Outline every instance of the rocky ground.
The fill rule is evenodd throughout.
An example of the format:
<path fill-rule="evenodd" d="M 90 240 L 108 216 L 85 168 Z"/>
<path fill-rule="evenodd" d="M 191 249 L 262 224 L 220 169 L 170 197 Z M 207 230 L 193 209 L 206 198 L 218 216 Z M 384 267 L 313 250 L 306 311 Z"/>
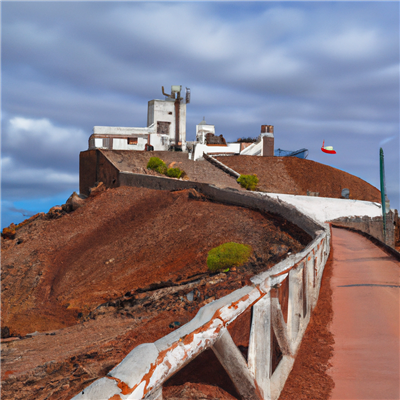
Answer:
<path fill-rule="evenodd" d="M 200 307 L 245 285 L 251 276 L 274 264 L 291 252 L 298 252 L 312 239 L 298 228 L 279 217 L 250 210 L 211 202 L 193 190 L 174 192 L 122 187 L 102 192 L 84 201 L 84 205 L 73 212 L 65 207 L 39 216 L 17 229 L 14 239 L 2 239 L 2 399 L 69 399 L 94 380 L 103 376 L 126 356 L 128 352 L 141 343 L 153 342 L 192 319 Z M 222 273 L 212 274 L 207 271 L 206 258 L 210 249 L 228 241 L 233 241 L 250 245 L 253 250 L 251 258 L 245 266 Z M 165 398 L 234 398 L 224 389 L 208 385 L 180 383 L 166 387 Z M 201 390 L 211 396 L 200 395 Z"/>

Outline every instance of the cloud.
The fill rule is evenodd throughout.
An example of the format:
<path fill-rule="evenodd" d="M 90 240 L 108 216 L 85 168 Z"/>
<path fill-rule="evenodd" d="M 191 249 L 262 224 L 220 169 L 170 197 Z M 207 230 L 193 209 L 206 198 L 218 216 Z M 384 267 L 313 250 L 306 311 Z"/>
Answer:
<path fill-rule="evenodd" d="M 5 124 L 2 142 L 2 150 L 6 157 L 11 157 L 16 166 L 36 167 L 56 169 L 63 169 L 70 170 L 72 165 L 76 164 L 71 161 L 77 158 L 80 150 L 86 149 L 88 136 L 81 129 L 60 127 L 56 126 L 47 119 L 35 119 L 17 116 L 9 119 Z"/>
<path fill-rule="evenodd" d="M 70 189 L 77 188 L 78 184 L 78 163 L 79 151 L 87 147 L 87 136 L 81 129 L 55 126 L 49 119 L 34 119 L 22 117 L 12 117 L 4 122 L 2 145 L 2 184 L 3 196 L 13 199 L 46 196 Z"/>
<path fill-rule="evenodd" d="M 379 146 L 382 146 L 390 142 L 398 137 L 399 136 L 392 136 L 388 138 L 386 138 L 384 139 L 379 142 Z"/>
<path fill-rule="evenodd" d="M 161 85 L 168 89 L 171 84 L 180 84 L 192 88 L 192 100 L 187 109 L 188 137 L 193 139 L 195 126 L 203 117 L 230 141 L 243 136 L 258 136 L 261 124 L 275 124 L 276 145 L 290 149 L 309 147 L 311 159 L 327 162 L 319 153 L 323 137 L 343 149 L 335 160 L 342 170 L 362 174 L 365 180 L 375 182 L 374 168 L 365 167 L 363 157 L 358 162 L 364 167 L 355 170 L 361 146 L 369 156 L 381 142 L 397 134 L 399 126 L 399 4 L 394 2 L 80 2 L 5 2 L 2 6 L 3 177 L 7 195 L 37 195 L 40 189 L 48 193 L 77 185 L 78 152 L 86 149 L 93 125 L 126 126 L 146 126 L 147 100 L 162 98 Z M 388 181 L 396 179 L 395 150 L 390 147 L 388 157 Z M 393 140 L 387 143 L 392 148 L 397 142 Z"/>

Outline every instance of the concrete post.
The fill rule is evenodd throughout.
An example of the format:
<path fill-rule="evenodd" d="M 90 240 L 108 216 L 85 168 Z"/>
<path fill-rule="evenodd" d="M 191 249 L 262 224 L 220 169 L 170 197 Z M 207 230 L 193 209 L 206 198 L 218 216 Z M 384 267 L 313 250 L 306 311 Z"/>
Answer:
<path fill-rule="evenodd" d="M 288 331 L 288 336 L 292 344 L 295 343 L 300 327 L 300 320 L 302 316 L 302 283 L 301 278 L 302 272 L 301 270 L 299 274 L 298 268 L 291 270 L 289 274 L 289 293 L 288 316 L 288 321 L 287 325 Z"/>
<path fill-rule="evenodd" d="M 228 331 L 225 331 L 212 348 L 212 349 L 220 362 L 230 377 L 238 392 L 241 396 L 243 400 L 261 400 L 263 399 L 258 389 L 254 379 L 249 370 L 243 356 L 233 341 Z"/>
<path fill-rule="evenodd" d="M 248 364 L 251 371 L 256 380 L 258 386 L 262 392 L 264 399 L 270 399 L 270 377 L 272 372 L 271 357 L 271 305 L 270 292 L 253 306 L 253 312 L 251 329 L 248 356 Z"/>
<path fill-rule="evenodd" d="M 277 340 L 283 355 L 290 355 L 293 353 L 290 342 L 287 332 L 287 327 L 282 314 L 281 309 L 278 298 L 271 298 L 271 316 L 272 326 Z"/>

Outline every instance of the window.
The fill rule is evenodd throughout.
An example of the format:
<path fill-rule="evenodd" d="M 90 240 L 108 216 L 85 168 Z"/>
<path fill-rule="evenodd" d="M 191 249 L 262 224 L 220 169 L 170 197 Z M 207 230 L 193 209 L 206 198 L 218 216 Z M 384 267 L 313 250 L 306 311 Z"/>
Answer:
<path fill-rule="evenodd" d="M 137 137 L 134 137 L 126 139 L 128 140 L 128 145 L 137 145 L 138 143 L 138 139 Z"/>

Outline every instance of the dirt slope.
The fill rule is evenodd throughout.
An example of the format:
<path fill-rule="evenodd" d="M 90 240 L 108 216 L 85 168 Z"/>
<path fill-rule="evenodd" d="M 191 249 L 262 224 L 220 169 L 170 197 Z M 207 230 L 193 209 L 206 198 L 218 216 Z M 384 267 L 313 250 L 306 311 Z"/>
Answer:
<path fill-rule="evenodd" d="M 307 195 L 307 191 L 314 192 L 318 192 L 320 197 L 340 198 L 342 189 L 346 188 L 350 190 L 350 198 L 353 199 L 380 202 L 380 191 L 368 183 L 355 176 L 335 168 L 306 159 L 301 159 L 294 157 L 265 157 L 243 156 L 226 156 L 224 157 L 215 157 L 220 161 L 241 174 L 257 174 L 259 181 L 259 189 L 266 192 L 292 194 L 299 195 Z"/>
<path fill-rule="evenodd" d="M 44 216 L 19 229 L 14 240 L 2 240 L 2 327 L 8 327 L 12 336 L 21 335 L 21 339 L 15 338 L 2 339 L 2 399 L 69 399 L 92 381 L 104 375 L 139 344 L 155 341 L 193 318 L 200 307 L 247 284 L 250 277 L 283 258 L 289 252 L 298 252 L 312 239 L 297 227 L 277 217 L 238 207 L 228 206 L 208 201 L 193 190 L 177 192 L 122 187 L 110 189 L 95 197 L 90 197 L 82 208 L 56 219 Z M 251 245 L 254 253 L 247 265 L 229 273 L 208 274 L 206 263 L 207 254 L 210 249 L 229 240 Z M 178 397 L 179 388 L 172 395 Z M 188 296 L 190 292 L 194 295 L 191 301 Z"/>

